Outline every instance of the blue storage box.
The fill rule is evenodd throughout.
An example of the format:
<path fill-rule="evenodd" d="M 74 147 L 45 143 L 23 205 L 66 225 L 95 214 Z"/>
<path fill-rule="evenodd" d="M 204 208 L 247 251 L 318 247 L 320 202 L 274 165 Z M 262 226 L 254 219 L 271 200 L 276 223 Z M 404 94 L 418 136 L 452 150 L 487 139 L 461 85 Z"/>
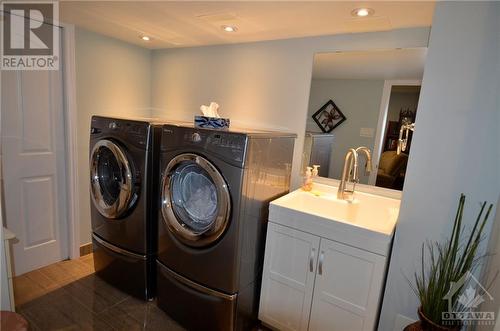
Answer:
<path fill-rule="evenodd" d="M 223 129 L 228 129 L 230 124 L 230 119 L 226 118 L 207 117 L 207 116 L 196 115 L 194 121 L 195 127 L 203 128 L 218 129 L 225 130 Z"/>

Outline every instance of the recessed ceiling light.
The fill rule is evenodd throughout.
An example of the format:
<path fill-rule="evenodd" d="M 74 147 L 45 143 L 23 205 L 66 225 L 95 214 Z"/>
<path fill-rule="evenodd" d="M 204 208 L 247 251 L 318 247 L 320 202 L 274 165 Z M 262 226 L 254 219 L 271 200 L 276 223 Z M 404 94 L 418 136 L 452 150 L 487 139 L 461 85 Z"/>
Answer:
<path fill-rule="evenodd" d="M 141 39 L 144 41 L 149 41 L 152 39 L 148 36 L 144 35 L 145 36 L 141 36 Z"/>
<path fill-rule="evenodd" d="M 351 13 L 352 16 L 361 17 L 365 17 L 373 15 L 375 11 L 373 9 L 369 8 L 356 8 L 358 9 L 354 9 Z"/>
<path fill-rule="evenodd" d="M 222 27 L 221 27 L 224 31 L 229 33 L 234 32 L 236 32 L 238 30 L 236 26 L 230 25 L 222 25 Z"/>

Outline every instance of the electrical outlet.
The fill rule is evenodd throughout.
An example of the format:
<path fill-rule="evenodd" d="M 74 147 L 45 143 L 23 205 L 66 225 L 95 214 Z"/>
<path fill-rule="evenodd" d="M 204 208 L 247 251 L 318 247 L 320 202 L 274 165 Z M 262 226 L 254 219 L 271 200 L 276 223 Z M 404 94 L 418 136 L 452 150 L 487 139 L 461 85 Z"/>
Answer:
<path fill-rule="evenodd" d="M 361 128 L 360 131 L 360 135 L 361 137 L 372 138 L 374 137 L 374 132 L 375 132 L 374 128 Z"/>

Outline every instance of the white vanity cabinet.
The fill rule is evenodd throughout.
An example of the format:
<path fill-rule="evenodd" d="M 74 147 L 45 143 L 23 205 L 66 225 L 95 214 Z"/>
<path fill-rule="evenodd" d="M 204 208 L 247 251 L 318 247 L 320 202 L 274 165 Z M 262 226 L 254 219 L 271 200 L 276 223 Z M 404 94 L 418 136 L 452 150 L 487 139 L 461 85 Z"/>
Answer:
<path fill-rule="evenodd" d="M 259 315 L 260 320 L 266 324 L 279 330 L 350 331 L 375 330 L 379 303 L 382 292 L 386 261 L 386 257 L 302 231 L 296 230 L 286 226 L 269 222 L 267 235 Z"/>
<path fill-rule="evenodd" d="M 320 238 L 316 236 L 272 223 L 268 223 L 266 246 L 259 313 L 259 319 L 264 322 L 281 330 L 307 330 L 309 321 L 311 303 L 313 295 L 315 275 L 317 264 Z"/>
<path fill-rule="evenodd" d="M 320 243 L 319 260 L 316 274 L 311 313 L 308 330 L 320 331 L 345 331 L 349 330 L 370 331 L 374 330 L 376 326 L 379 302 L 382 292 L 386 261 L 385 257 L 346 245 L 322 238 Z"/>

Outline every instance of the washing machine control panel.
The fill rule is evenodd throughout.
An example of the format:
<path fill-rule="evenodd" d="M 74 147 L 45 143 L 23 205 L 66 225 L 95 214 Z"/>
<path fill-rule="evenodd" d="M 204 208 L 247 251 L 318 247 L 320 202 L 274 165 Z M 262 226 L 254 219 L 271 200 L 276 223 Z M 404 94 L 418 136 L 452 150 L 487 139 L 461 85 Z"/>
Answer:
<path fill-rule="evenodd" d="M 209 139 L 210 143 L 215 146 L 221 148 L 228 148 L 238 150 L 242 150 L 245 146 L 245 137 L 238 135 L 217 134 L 213 134 Z"/>
<path fill-rule="evenodd" d="M 218 133 L 211 133 L 207 138 L 207 146 L 210 151 L 227 159 L 231 159 L 241 164 L 244 160 L 245 149 L 246 143 L 246 136 L 238 134 Z"/>
<path fill-rule="evenodd" d="M 197 143 L 202 141 L 201 135 L 198 133 L 196 132 L 192 134 L 191 138 L 194 143 Z"/>
<path fill-rule="evenodd" d="M 127 144 L 134 145 L 141 148 L 145 148 L 148 142 L 149 132 L 149 123 L 137 121 L 118 119 L 107 118 L 96 116 L 92 118 L 90 131 L 91 137 L 95 137 L 97 139 L 104 139 L 115 138 L 123 141 Z"/>

